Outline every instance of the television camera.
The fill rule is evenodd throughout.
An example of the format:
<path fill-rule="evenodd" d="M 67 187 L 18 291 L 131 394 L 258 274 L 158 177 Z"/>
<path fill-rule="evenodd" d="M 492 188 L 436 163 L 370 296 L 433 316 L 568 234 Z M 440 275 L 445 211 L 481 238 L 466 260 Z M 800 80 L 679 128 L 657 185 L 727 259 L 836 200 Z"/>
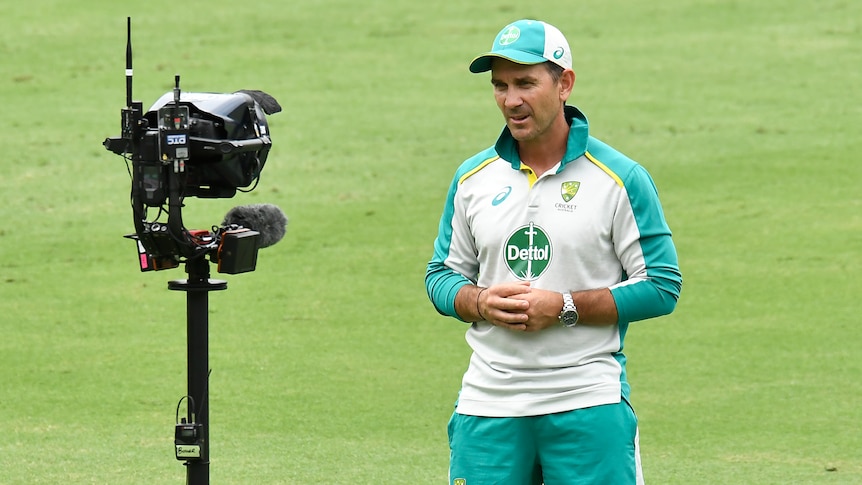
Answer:
<path fill-rule="evenodd" d="M 234 208 L 221 226 L 206 230 L 189 230 L 184 227 L 182 213 L 185 197 L 212 198 L 231 198 L 239 191 L 251 191 L 256 187 L 272 144 L 266 116 L 279 112 L 282 108 L 272 96 L 258 90 L 243 90 L 231 93 L 181 92 L 179 75 L 175 76 L 173 91 L 163 95 L 144 113 L 142 102 L 132 99 L 132 75 L 131 18 L 127 25 L 126 70 L 126 107 L 121 110 L 121 136 L 104 140 L 105 149 L 125 157 L 132 180 L 131 199 L 135 233 L 126 237 L 136 240 L 141 272 L 176 268 L 180 263 L 208 256 L 218 267 L 219 273 L 236 274 L 254 270 L 261 242 L 272 244 L 283 236 L 286 218 L 277 207 L 267 204 Z M 251 220 L 260 223 L 263 227 L 249 227 L 238 222 Z M 151 219 L 149 210 L 157 210 L 157 215 Z M 158 221 L 166 213 L 166 222 Z"/>

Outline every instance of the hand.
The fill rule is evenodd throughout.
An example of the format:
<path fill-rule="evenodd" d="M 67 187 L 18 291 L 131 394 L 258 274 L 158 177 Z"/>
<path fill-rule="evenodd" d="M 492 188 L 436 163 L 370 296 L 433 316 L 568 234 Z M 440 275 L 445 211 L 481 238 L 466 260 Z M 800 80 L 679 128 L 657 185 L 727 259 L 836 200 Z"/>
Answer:
<path fill-rule="evenodd" d="M 517 331 L 524 331 L 528 330 L 527 322 L 529 318 L 528 313 L 530 302 L 526 295 L 533 291 L 528 282 L 517 282 L 494 285 L 485 289 L 478 295 L 477 306 L 480 316 L 493 325 Z"/>
<path fill-rule="evenodd" d="M 512 295 L 511 299 L 521 300 L 527 302 L 528 306 L 526 311 L 527 319 L 524 330 L 529 332 L 542 330 L 559 324 L 559 316 L 563 303 L 562 298 L 562 294 L 558 292 L 534 288 L 531 288 L 531 291 Z"/>

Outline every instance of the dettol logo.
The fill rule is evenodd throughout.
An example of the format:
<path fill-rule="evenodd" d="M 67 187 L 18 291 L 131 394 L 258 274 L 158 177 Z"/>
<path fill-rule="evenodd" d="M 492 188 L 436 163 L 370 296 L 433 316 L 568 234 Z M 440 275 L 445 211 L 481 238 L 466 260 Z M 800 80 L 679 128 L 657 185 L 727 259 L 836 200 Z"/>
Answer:
<path fill-rule="evenodd" d="M 509 270 L 519 279 L 524 280 L 533 280 L 538 278 L 547 268 L 552 255 L 552 248 L 548 237 L 542 228 L 531 223 L 514 231 L 507 240 L 504 257 Z"/>
<path fill-rule="evenodd" d="M 511 44 L 515 42 L 519 39 L 520 35 L 520 30 L 518 27 L 509 25 L 500 35 L 499 45 L 503 46 Z"/>

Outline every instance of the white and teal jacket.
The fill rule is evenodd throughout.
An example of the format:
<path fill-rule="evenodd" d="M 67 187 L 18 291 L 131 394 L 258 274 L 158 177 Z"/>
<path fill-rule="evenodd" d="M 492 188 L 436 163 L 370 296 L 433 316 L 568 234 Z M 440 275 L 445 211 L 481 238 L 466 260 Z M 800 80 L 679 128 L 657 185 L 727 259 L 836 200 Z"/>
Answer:
<path fill-rule="evenodd" d="M 533 333 L 514 332 L 483 322 L 472 323 L 465 337 L 473 351 L 458 400 L 457 413 L 485 416 L 526 416 L 560 412 L 628 399 L 623 342 L 630 322 L 667 314 L 674 309 L 682 286 L 675 247 L 652 178 L 642 166 L 590 135 L 586 118 L 576 107 L 566 106 L 565 113 L 571 127 L 566 154 L 558 166 L 537 177 L 520 161 L 515 141 L 506 127 L 495 145 L 466 160 L 456 171 L 447 196 L 425 281 L 429 297 L 439 313 L 460 319 L 454 308 L 455 295 L 463 285 L 474 283 L 484 287 L 503 282 L 530 280 L 533 287 L 562 292 L 609 287 L 620 315 L 618 325 L 602 326 L 579 325 L 571 329 L 560 325 Z"/>

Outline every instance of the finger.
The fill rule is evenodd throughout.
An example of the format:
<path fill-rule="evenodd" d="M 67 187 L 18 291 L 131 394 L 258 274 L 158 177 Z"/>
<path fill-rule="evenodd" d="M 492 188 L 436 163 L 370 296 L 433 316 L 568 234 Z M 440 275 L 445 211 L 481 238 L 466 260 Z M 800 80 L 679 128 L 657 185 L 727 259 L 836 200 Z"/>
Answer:
<path fill-rule="evenodd" d="M 527 325 L 525 324 L 507 324 L 503 323 L 505 324 L 499 325 L 509 330 L 517 332 L 522 332 L 529 331 Z"/>
<path fill-rule="evenodd" d="M 490 287 L 485 293 L 484 305 L 489 311 L 495 309 L 505 313 L 522 313 L 527 311 L 530 305 L 528 300 L 521 298 L 514 298 L 510 292 L 504 291 L 498 286 Z"/>
<path fill-rule="evenodd" d="M 523 314 L 529 310 L 530 306 L 530 301 L 524 298 L 510 297 L 502 298 L 495 300 L 495 307 L 503 312 L 517 314 Z"/>
<path fill-rule="evenodd" d="M 510 283 L 499 285 L 494 289 L 496 289 L 495 293 L 499 296 L 504 298 L 516 295 L 530 293 L 531 289 L 529 282 L 518 282 L 514 283 Z"/>
<path fill-rule="evenodd" d="M 529 317 L 526 313 L 514 312 L 509 312 L 498 309 L 495 309 L 486 316 L 495 323 L 506 325 L 526 325 Z"/>

